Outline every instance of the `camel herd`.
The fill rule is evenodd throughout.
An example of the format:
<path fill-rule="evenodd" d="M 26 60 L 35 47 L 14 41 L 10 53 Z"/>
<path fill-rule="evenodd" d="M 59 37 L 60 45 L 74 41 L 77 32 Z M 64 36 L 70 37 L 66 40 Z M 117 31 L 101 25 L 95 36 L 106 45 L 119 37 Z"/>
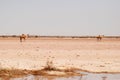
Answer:
<path fill-rule="evenodd" d="M 22 34 L 20 36 L 20 42 L 22 42 L 26 40 L 27 36 L 28 35 Z M 105 35 L 99 35 L 95 37 L 98 41 L 101 41 L 104 36 Z"/>

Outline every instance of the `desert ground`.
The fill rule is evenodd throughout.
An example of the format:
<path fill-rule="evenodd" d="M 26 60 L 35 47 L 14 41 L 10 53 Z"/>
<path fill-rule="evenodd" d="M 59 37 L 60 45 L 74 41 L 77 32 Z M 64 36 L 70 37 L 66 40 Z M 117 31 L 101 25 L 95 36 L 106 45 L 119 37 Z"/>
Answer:
<path fill-rule="evenodd" d="M 26 41 L 22 42 L 19 41 L 19 38 L 0 38 L 0 69 L 20 69 L 35 70 L 39 70 L 45 67 L 47 62 L 48 61 L 52 61 L 54 67 L 58 68 L 59 69 L 78 68 L 78 69 L 85 70 L 92 72 L 120 72 L 120 39 L 118 38 L 105 38 L 101 41 L 98 41 L 94 38 L 28 38 Z"/>

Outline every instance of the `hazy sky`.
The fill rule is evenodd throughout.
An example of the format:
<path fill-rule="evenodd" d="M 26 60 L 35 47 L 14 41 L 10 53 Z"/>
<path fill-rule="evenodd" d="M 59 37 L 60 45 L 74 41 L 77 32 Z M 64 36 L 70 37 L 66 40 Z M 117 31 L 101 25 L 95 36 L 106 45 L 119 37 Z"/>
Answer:
<path fill-rule="evenodd" d="M 48 35 L 62 35 L 73 36 L 92 35 L 96 35 L 100 34 L 105 35 L 120 35 L 120 0 L 0 0 L 0 34 L 19 34 L 24 33 L 29 34 Z"/>

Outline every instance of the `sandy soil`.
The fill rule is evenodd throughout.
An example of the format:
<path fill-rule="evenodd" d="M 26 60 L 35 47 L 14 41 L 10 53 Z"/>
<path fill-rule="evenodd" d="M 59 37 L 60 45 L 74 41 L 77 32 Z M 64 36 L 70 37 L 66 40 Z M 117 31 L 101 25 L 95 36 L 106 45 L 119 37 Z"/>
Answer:
<path fill-rule="evenodd" d="M 13 68 L 22 69 L 35 70 L 44 68 L 45 65 L 46 67 L 46 63 L 48 60 L 53 62 L 53 66 L 60 69 L 71 68 L 77 68 L 94 72 L 120 72 L 120 39 L 103 39 L 102 41 L 98 41 L 95 39 L 85 38 L 87 39 L 68 39 L 46 38 L 32 39 L 28 39 L 24 42 L 21 43 L 18 38 L 12 39 L 9 38 L 3 39 L 1 37 L 0 42 L 0 68 L 15 69 Z"/>

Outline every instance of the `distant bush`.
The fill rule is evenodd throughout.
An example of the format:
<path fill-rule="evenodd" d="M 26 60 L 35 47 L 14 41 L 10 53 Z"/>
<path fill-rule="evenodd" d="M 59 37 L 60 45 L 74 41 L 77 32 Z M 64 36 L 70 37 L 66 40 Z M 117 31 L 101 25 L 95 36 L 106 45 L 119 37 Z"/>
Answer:
<path fill-rule="evenodd" d="M 38 38 L 37 34 L 36 36 L 35 34 L 35 38 Z"/>
<path fill-rule="evenodd" d="M 18 37 L 16 35 L 12 35 L 12 37 Z"/>

